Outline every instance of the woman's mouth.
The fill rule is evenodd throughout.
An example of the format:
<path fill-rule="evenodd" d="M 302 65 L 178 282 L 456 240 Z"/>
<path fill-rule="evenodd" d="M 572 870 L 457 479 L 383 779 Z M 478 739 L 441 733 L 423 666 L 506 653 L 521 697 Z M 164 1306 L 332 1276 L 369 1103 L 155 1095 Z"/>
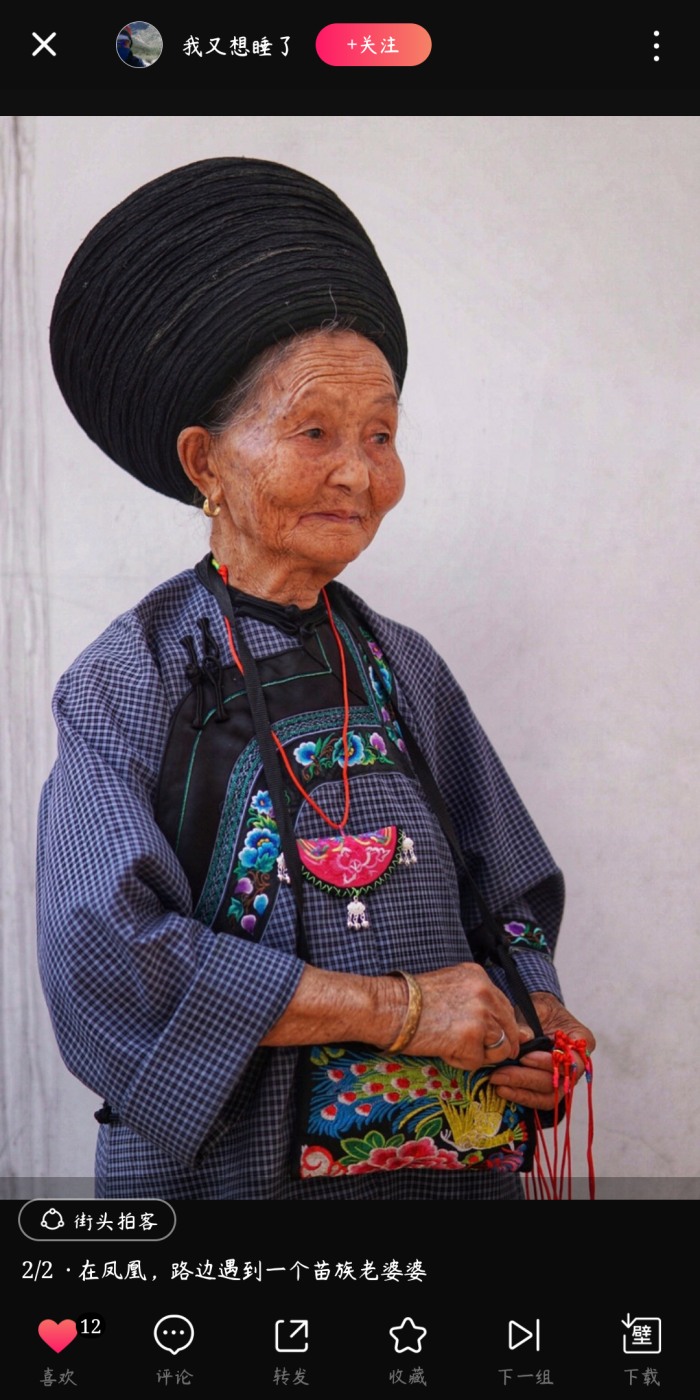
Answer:
<path fill-rule="evenodd" d="M 313 512 L 306 515 L 302 518 L 315 518 L 343 523 L 359 522 L 361 517 L 357 514 L 344 514 L 325 512 Z"/>

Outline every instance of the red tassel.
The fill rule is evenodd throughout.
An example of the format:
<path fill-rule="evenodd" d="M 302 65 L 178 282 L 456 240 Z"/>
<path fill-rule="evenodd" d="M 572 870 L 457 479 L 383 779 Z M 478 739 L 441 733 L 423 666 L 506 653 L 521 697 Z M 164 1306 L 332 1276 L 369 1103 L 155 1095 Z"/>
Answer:
<path fill-rule="evenodd" d="M 531 1179 L 533 1199 L 572 1199 L 571 1114 L 576 1071 L 575 1052 L 583 1059 L 588 1099 L 588 1130 L 587 1157 L 590 1200 L 595 1199 L 595 1176 L 592 1150 L 594 1129 L 592 1099 L 592 1064 L 584 1039 L 573 1039 L 558 1029 L 554 1036 L 554 1046 L 552 1051 L 554 1100 L 553 1153 L 550 1158 L 539 1115 L 535 1111 L 535 1138 Z M 564 1107 L 564 1132 L 560 1158 L 559 1123 L 560 1085 L 563 1091 Z M 530 1200 L 530 1182 L 526 1176 L 526 1196 Z M 546 1173 L 543 1168 L 542 1155 L 546 1163 Z"/>

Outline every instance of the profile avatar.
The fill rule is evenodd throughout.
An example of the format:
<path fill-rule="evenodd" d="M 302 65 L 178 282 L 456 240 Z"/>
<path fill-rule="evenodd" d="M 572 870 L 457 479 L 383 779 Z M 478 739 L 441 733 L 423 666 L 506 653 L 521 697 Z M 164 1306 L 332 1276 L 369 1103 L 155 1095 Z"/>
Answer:
<path fill-rule="evenodd" d="M 120 32 L 117 38 L 117 51 L 119 56 L 122 61 L 129 66 L 142 68 L 148 66 L 144 61 L 133 53 L 133 38 L 130 24 L 126 25 Z"/>
<path fill-rule="evenodd" d="M 133 21 L 121 27 L 116 41 L 117 53 L 122 62 L 131 67 L 146 68 L 151 66 L 160 58 L 163 48 L 162 36 L 156 27 L 145 21 Z"/>

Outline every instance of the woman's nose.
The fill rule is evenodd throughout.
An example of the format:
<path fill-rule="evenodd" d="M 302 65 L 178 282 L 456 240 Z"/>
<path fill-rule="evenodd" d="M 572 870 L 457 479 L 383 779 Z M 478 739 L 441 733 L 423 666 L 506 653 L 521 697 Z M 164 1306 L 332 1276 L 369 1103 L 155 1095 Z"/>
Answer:
<path fill-rule="evenodd" d="M 339 446 L 328 478 L 331 483 L 345 485 L 350 487 L 357 492 L 367 489 L 369 482 L 369 464 L 365 453 L 360 444 L 343 443 Z"/>

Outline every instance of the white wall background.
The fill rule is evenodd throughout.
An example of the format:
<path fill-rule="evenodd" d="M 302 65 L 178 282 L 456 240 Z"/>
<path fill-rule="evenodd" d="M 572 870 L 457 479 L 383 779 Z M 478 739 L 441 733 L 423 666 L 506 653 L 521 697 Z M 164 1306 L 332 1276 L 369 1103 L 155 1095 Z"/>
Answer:
<path fill-rule="evenodd" d="M 343 575 L 375 608 L 423 631 L 451 664 L 567 878 L 568 899 L 557 964 L 569 1005 L 596 1030 L 596 1167 L 607 1177 L 689 1178 L 698 1175 L 700 1124 L 693 1087 L 697 1060 L 698 643 L 697 639 L 700 317 L 700 119 L 672 117 L 234 117 L 3 118 L 4 250 L 2 577 L 6 601 L 1 798 L 4 1086 L 0 1176 L 91 1175 L 97 1099 L 73 1080 L 59 1061 L 34 969 L 32 863 L 36 800 L 55 747 L 49 702 L 55 681 L 79 650 L 155 584 L 199 559 L 207 547 L 203 516 L 145 491 L 95 449 L 71 418 L 53 381 L 46 342 L 52 301 L 68 259 L 94 222 L 139 184 L 176 165 L 220 153 L 259 156 L 293 164 L 332 186 L 367 226 L 406 313 L 410 347 L 402 432 L 408 492 L 369 552 Z M 668 1179 L 660 1194 L 683 1190 Z"/>

